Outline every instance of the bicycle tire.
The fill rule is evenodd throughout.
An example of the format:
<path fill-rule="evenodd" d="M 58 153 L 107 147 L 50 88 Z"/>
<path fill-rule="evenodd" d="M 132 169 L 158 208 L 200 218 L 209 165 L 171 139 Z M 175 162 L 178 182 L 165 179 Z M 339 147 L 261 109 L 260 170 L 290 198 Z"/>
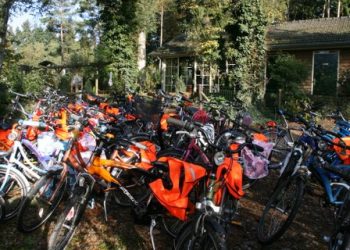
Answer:
<path fill-rule="evenodd" d="M 287 179 L 286 182 L 280 182 L 279 186 L 276 188 L 267 204 L 264 209 L 261 217 L 260 218 L 257 230 L 257 237 L 260 243 L 268 245 L 280 238 L 286 231 L 293 221 L 303 200 L 304 191 L 305 187 L 305 183 L 303 179 L 298 176 L 294 176 Z M 271 209 L 275 212 L 279 212 L 283 215 L 279 215 L 278 213 L 273 213 L 270 219 L 276 221 L 280 218 L 285 220 L 280 225 L 280 227 L 271 232 L 266 232 L 265 227 L 267 223 L 268 214 Z M 282 198 L 285 195 L 291 195 L 292 200 L 291 204 L 287 203 L 285 208 Z M 295 184 L 296 190 L 294 193 L 287 190 L 293 184 Z M 281 208 L 278 206 L 280 205 L 284 206 Z M 287 209 L 288 209 L 286 217 L 285 215 Z M 268 224 L 268 228 L 272 227 Z M 282 204 L 279 203 L 282 201 Z"/>
<path fill-rule="evenodd" d="M 77 227 L 83 215 L 87 205 L 88 201 L 87 197 L 88 197 L 91 190 L 86 190 L 87 186 L 83 187 L 77 187 L 72 198 L 68 202 L 63 212 L 59 217 L 54 228 L 52 233 L 49 238 L 48 245 L 48 250 L 60 250 L 65 249 L 74 235 L 76 227 Z M 65 229 L 68 229 L 68 232 L 64 233 L 61 238 L 60 232 Z M 66 221 L 71 222 L 69 226 L 65 224 Z"/>
<path fill-rule="evenodd" d="M 185 226 L 180 232 L 175 242 L 175 250 L 189 249 L 196 250 L 194 249 L 215 250 L 227 250 L 226 239 L 226 235 L 225 231 L 221 225 L 214 222 L 216 224 L 211 223 L 206 220 L 200 225 L 205 228 L 199 229 L 204 231 L 201 237 L 206 237 L 203 239 L 198 237 L 194 234 L 196 223 L 197 225 L 197 220 L 193 220 Z"/>
<path fill-rule="evenodd" d="M 350 250 L 350 197 L 350 193 L 347 193 L 344 202 L 338 210 L 336 214 L 335 223 L 335 229 L 333 234 L 330 239 L 329 249 L 332 250 Z"/>
<path fill-rule="evenodd" d="M 338 250 L 350 250 L 350 230 L 344 233 L 344 235 L 343 244 L 342 244 L 340 249 Z"/>
<path fill-rule="evenodd" d="M 131 170 L 127 170 L 122 172 L 118 178 L 123 183 L 123 187 L 127 189 L 137 202 L 141 202 L 147 199 L 151 192 L 148 187 L 148 185 L 144 182 L 143 175 L 139 176 L 140 172 L 136 170 L 135 171 Z M 117 189 L 110 192 L 114 202 L 120 206 L 125 207 L 129 207 L 133 205 L 132 201 L 127 197 L 124 193 Z M 138 142 L 145 141 L 150 141 L 150 136 L 144 135 L 136 135 L 128 139 L 130 141 L 134 141 Z M 133 188 L 138 186 L 142 188 L 135 191 Z M 123 179 L 125 183 L 124 186 Z"/>
<path fill-rule="evenodd" d="M 0 195 L 0 222 L 4 219 L 6 211 L 5 210 L 5 201 Z"/>
<path fill-rule="evenodd" d="M 12 168 L 9 173 L 10 177 L 9 182 L 12 183 L 8 185 L 11 187 L 4 191 L 4 196 L 2 197 L 5 204 L 4 209 L 5 212 L 2 219 L 3 221 L 9 220 L 17 216 L 20 206 L 28 192 L 30 188 L 30 184 L 22 173 L 16 169 Z M 0 184 L 1 182 L 1 176 L 5 177 L 7 171 L 7 167 L 0 167 Z M 14 190 L 17 185 L 18 189 Z M 13 195 L 15 197 L 8 197 Z M 18 191 L 20 193 L 18 196 Z"/>
<path fill-rule="evenodd" d="M 333 234 L 332 236 L 329 243 L 329 249 L 332 250 L 349 250 L 350 248 L 350 231 L 344 232 L 340 230 Z"/>
<path fill-rule="evenodd" d="M 26 233 L 31 232 L 37 229 L 42 225 L 49 219 L 60 203 L 64 195 L 65 191 L 67 187 L 67 179 L 58 182 L 54 188 L 54 190 L 51 189 L 50 184 L 54 185 L 55 179 L 58 176 L 50 175 L 52 176 L 45 175 L 35 183 L 32 189 L 28 193 L 21 205 L 17 218 L 17 227 L 19 231 Z M 43 206 L 47 204 L 49 206 L 46 210 Z M 55 194 L 55 198 L 51 196 Z M 25 216 L 28 215 L 29 217 Z"/>
<path fill-rule="evenodd" d="M 128 173 L 122 173 L 120 177 L 119 176 L 121 182 L 126 179 L 135 179 L 132 177 L 136 177 L 137 180 L 140 181 L 140 184 L 136 183 L 135 180 L 131 180 L 134 182 L 132 183 L 123 185 L 138 203 L 142 202 L 148 198 L 151 192 L 148 187 L 148 185 L 147 185 L 142 178 L 142 174 L 141 176 L 137 176 L 135 175 L 139 172 L 130 170 L 126 172 Z M 110 191 L 110 194 L 113 199 L 113 201 L 117 204 L 122 207 L 129 207 L 133 205 L 132 201 L 131 201 L 121 190 L 118 189 Z M 138 186 L 141 188 L 139 190 L 135 190 L 136 189 L 134 188 Z"/>

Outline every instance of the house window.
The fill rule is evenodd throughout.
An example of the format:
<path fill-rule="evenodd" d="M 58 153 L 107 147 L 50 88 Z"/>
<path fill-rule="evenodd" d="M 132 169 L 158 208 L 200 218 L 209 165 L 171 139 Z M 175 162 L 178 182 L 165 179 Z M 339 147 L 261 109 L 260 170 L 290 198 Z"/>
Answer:
<path fill-rule="evenodd" d="M 165 81 L 165 90 L 168 92 L 173 92 L 175 91 L 175 87 L 178 76 L 178 58 L 168 58 L 170 59 L 166 59 Z"/>
<path fill-rule="evenodd" d="M 234 60 L 226 60 L 225 63 L 225 70 L 226 74 L 228 74 L 232 72 L 236 64 L 232 61 Z"/>
<path fill-rule="evenodd" d="M 205 63 L 198 63 L 197 68 L 196 75 L 197 85 L 202 84 L 204 89 L 209 87 L 210 79 L 210 65 Z"/>
<path fill-rule="evenodd" d="M 186 85 L 192 85 L 193 83 L 193 75 L 194 77 L 193 70 L 193 58 L 181 58 L 180 61 L 180 76 Z"/>
<path fill-rule="evenodd" d="M 313 84 L 312 93 L 313 95 L 330 96 L 335 96 L 337 93 L 338 69 L 339 65 L 338 66 L 339 60 L 339 51 L 319 51 L 314 53 L 313 58 Z"/>

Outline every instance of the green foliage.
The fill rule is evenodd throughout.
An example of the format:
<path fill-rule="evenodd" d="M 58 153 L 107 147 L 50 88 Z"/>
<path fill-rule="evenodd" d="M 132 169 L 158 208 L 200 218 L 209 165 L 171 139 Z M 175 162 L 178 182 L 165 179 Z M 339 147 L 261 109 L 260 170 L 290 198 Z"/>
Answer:
<path fill-rule="evenodd" d="M 301 85 L 307 78 L 309 75 L 309 69 L 305 63 L 297 59 L 293 55 L 285 54 L 281 54 L 271 60 L 269 64 L 268 69 L 269 82 L 267 88 L 268 88 L 267 92 L 271 95 L 272 94 L 276 98 L 275 101 L 277 101 L 279 89 L 281 89 L 283 103 L 281 104 L 287 109 L 293 111 L 299 111 L 303 109 L 305 104 L 310 102 Z"/>
<path fill-rule="evenodd" d="M 261 0 L 261 4 L 268 23 L 271 23 L 284 21 L 287 19 L 287 15 L 289 0 L 273 0 L 275 1 L 267 0 Z"/>
<path fill-rule="evenodd" d="M 160 73 L 157 67 L 157 66 L 151 64 L 147 66 L 146 67 L 143 71 L 140 72 L 139 80 L 142 93 L 143 92 L 152 92 L 156 89 L 158 84 L 160 83 L 161 79 Z"/>
<path fill-rule="evenodd" d="M 259 1 L 241 0 L 234 3 L 231 14 L 233 17 L 234 22 L 226 27 L 226 31 L 227 35 L 223 43 L 223 58 L 224 60 L 234 64 L 233 69 L 229 72 L 228 79 L 230 87 L 236 89 L 238 98 L 248 105 L 251 103 L 261 99 L 264 93 L 264 69 L 265 53 L 264 46 L 266 21 Z"/>
<path fill-rule="evenodd" d="M 325 0 L 303 1 L 305 0 L 292 0 L 290 1 L 289 14 L 289 19 L 291 20 L 310 19 L 315 18 L 322 17 L 323 10 L 325 2 Z"/>
<path fill-rule="evenodd" d="M 70 92 L 71 88 L 70 90 L 71 82 L 73 75 L 71 72 L 67 72 L 65 75 L 60 77 L 60 82 L 58 86 L 60 90 L 62 90 L 64 92 Z"/>
<path fill-rule="evenodd" d="M 178 92 L 185 92 L 186 90 L 186 85 L 182 77 L 178 77 L 175 82 L 175 91 Z"/>
<path fill-rule="evenodd" d="M 157 21 L 155 13 L 158 11 L 157 0 L 139 0 L 137 1 L 136 2 L 136 10 L 135 16 L 136 30 L 141 31 L 143 31 L 147 33 L 155 31 L 157 27 L 156 22 Z"/>
<path fill-rule="evenodd" d="M 112 63 L 108 68 L 108 71 L 113 72 L 113 78 L 114 88 L 122 92 L 126 87 L 136 89 L 138 76 L 139 75 L 137 67 L 137 44 L 136 42 L 138 33 L 142 31 L 146 33 L 153 32 L 156 30 L 156 13 L 158 10 L 158 4 L 156 0 L 120 1 L 99 0 L 98 2 L 101 7 L 100 14 L 102 23 L 101 25 L 103 33 L 101 40 L 101 45 L 99 51 L 103 50 L 102 54 Z"/>
<path fill-rule="evenodd" d="M 289 20 L 295 20 L 306 19 L 319 18 L 323 16 L 327 17 L 325 6 L 326 0 L 315 0 L 311 1 L 299 0 L 290 0 L 289 5 Z M 340 16 L 348 16 L 350 13 L 350 0 L 341 0 L 341 5 Z M 338 10 L 338 1 L 334 0 L 330 0 L 330 17 L 336 17 Z"/>
<path fill-rule="evenodd" d="M 179 9 L 182 14 L 182 27 L 189 34 L 189 38 L 196 46 L 196 51 L 200 59 L 207 62 L 214 62 L 220 58 L 219 39 L 224 30 L 225 26 L 232 20 L 228 13 L 231 1 L 225 0 L 206 0 L 202 1 L 186 0 L 179 0 Z"/>
<path fill-rule="evenodd" d="M 24 92 L 29 93 L 39 93 L 44 89 L 47 84 L 47 83 L 45 80 L 45 72 L 44 70 L 40 70 L 38 71 L 32 71 L 25 75 L 25 77 L 23 77 L 23 86 Z"/>

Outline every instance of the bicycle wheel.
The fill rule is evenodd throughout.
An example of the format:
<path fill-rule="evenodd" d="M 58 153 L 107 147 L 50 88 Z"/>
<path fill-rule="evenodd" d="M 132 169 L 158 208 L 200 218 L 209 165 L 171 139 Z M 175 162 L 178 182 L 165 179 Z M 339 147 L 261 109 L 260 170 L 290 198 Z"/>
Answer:
<path fill-rule="evenodd" d="M 61 201 L 65 192 L 67 186 L 67 182 L 66 178 L 60 180 L 61 175 L 46 175 L 40 179 L 36 183 L 25 198 L 19 210 L 17 221 L 17 227 L 19 231 L 26 232 L 30 232 L 35 230 L 47 221 L 53 213 Z"/>
<path fill-rule="evenodd" d="M 186 225 L 179 234 L 179 235 L 175 242 L 175 250 L 189 249 L 196 250 L 196 249 L 201 250 L 227 250 L 226 241 L 226 236 L 225 231 L 221 225 L 215 222 L 209 222 L 206 218 L 205 221 L 199 224 L 197 220 L 194 220 Z M 197 224 L 199 228 L 196 230 Z"/>
<path fill-rule="evenodd" d="M 346 232 L 341 231 L 337 231 L 331 238 L 329 248 L 331 250 L 349 250 L 350 248 L 350 231 Z"/>
<path fill-rule="evenodd" d="M 126 188 L 128 192 L 132 195 L 135 200 L 140 203 L 148 198 L 151 192 L 146 182 L 145 183 L 145 178 L 141 173 L 137 171 L 130 170 L 128 171 L 123 171 L 118 177 L 124 188 Z M 125 193 L 118 189 L 110 191 L 110 194 L 114 201 L 119 205 L 125 207 L 129 207 L 133 205 L 133 204 L 129 197 Z"/>
<path fill-rule="evenodd" d="M 73 236 L 76 228 L 78 225 L 86 208 L 88 202 L 88 198 L 91 191 L 88 186 L 83 187 L 77 187 L 72 198 L 68 202 L 63 212 L 58 219 L 52 233 L 49 238 L 48 247 L 49 250 L 60 250 L 66 247 Z"/>
<path fill-rule="evenodd" d="M 340 250 L 349 250 L 350 248 L 350 229 L 348 229 L 348 231 L 344 233 L 344 236 L 343 243 L 339 249 Z"/>
<path fill-rule="evenodd" d="M 342 205 L 338 210 L 336 214 L 335 225 L 335 231 L 331 237 L 329 244 L 329 249 L 334 250 L 349 250 L 350 248 L 350 199 L 350 195 L 348 192 L 347 194 Z"/>
<path fill-rule="evenodd" d="M 19 210 L 20 206 L 30 187 L 30 186 L 24 175 L 16 169 L 11 167 L 7 177 L 7 167 L 0 167 L 0 187 L 5 180 L 6 182 L 2 189 L 3 195 L 2 197 L 4 202 L 4 208 L 3 220 L 7 220 L 11 219 L 16 216 Z"/>
<path fill-rule="evenodd" d="M 121 182 L 123 187 L 127 189 L 128 191 L 133 197 L 137 202 L 141 202 L 148 198 L 151 193 L 147 184 L 145 180 L 145 176 L 142 172 L 135 170 L 128 170 L 126 171 L 122 171 L 115 177 Z M 126 207 L 132 206 L 133 204 L 129 197 L 125 193 L 118 189 L 110 192 L 111 196 L 116 203 L 121 206 Z M 128 139 L 130 141 L 139 142 L 146 141 L 150 141 L 150 137 L 146 135 L 136 135 Z"/>
<path fill-rule="evenodd" d="M 4 219 L 5 215 L 5 201 L 0 195 L 0 222 Z"/>
<path fill-rule="evenodd" d="M 301 204 L 304 193 L 305 184 L 303 180 L 297 176 L 292 176 L 294 177 L 289 178 L 284 182 L 280 182 L 279 186 L 275 190 L 267 204 L 259 221 L 257 232 L 257 237 L 260 242 L 264 244 L 269 244 L 275 241 L 281 237 L 288 228 L 294 219 Z"/>

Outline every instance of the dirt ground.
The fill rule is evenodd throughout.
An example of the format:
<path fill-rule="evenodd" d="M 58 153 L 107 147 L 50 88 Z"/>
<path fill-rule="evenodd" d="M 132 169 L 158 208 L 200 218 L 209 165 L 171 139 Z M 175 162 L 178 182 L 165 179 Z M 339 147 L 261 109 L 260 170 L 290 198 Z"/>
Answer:
<path fill-rule="evenodd" d="M 306 193 L 303 203 L 296 219 L 283 237 L 271 245 L 267 246 L 263 246 L 259 244 L 255 236 L 258 219 L 270 195 L 276 179 L 276 174 L 272 173 L 270 176 L 258 182 L 247 191 L 245 196 L 240 202 L 239 212 L 236 223 L 229 228 L 229 249 L 246 250 L 264 249 L 275 250 L 279 249 L 290 250 L 301 250 L 327 249 L 327 245 L 322 238 L 329 233 L 332 227 L 332 209 L 328 207 L 322 207 L 320 204 L 320 197 L 314 194 Z M 85 249 L 89 250 L 100 249 L 151 249 L 151 245 L 149 237 L 149 227 L 144 225 L 136 225 L 131 215 L 130 210 L 126 208 L 116 207 L 111 211 L 108 222 L 104 222 L 102 207 L 99 205 L 92 209 L 88 209 L 81 223 L 72 240 L 68 249 Z M 15 227 L 15 220 L 4 223 L 0 225 L 0 249 L 46 249 L 48 237 L 48 233 L 54 224 L 54 220 L 36 232 L 29 234 L 23 234 L 18 232 Z M 156 230 L 155 242 L 158 249 L 171 249 L 173 240 L 162 231 Z"/>

